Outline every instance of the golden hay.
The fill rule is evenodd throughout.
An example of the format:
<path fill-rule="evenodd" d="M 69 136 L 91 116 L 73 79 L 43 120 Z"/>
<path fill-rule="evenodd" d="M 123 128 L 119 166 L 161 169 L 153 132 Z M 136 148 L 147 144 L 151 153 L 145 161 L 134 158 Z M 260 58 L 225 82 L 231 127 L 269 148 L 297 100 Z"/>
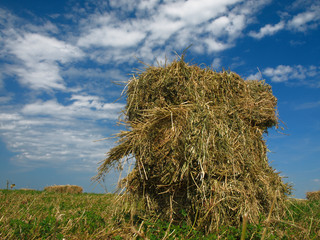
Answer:
<path fill-rule="evenodd" d="M 25 188 L 21 188 L 18 190 L 29 191 L 35 191 L 35 189 Z"/>
<path fill-rule="evenodd" d="M 267 150 L 263 135 L 269 127 L 277 126 L 276 99 L 272 94 L 271 87 L 262 81 L 245 81 L 237 74 L 229 71 L 217 72 L 210 69 L 187 64 L 182 58 L 162 67 L 150 66 L 130 79 L 126 89 L 127 103 L 124 113 L 125 118 L 120 123 L 126 125 L 129 130 L 118 133 L 118 145 L 111 149 L 99 168 L 96 180 L 100 180 L 113 166 L 122 169 L 123 163 L 132 157 L 136 160 L 135 166 L 129 175 L 121 182 L 126 192 L 144 200 L 148 210 L 157 212 L 174 220 L 178 220 L 187 216 L 188 223 L 211 232 L 222 224 L 239 225 L 243 215 L 247 213 L 249 222 L 258 222 L 260 214 L 267 214 L 274 201 L 273 216 L 278 217 L 282 215 L 286 197 L 290 192 L 290 186 L 284 184 L 281 178 L 269 164 L 267 157 Z"/>
<path fill-rule="evenodd" d="M 70 193 L 75 194 L 73 193 L 78 193 L 78 194 L 83 192 L 83 188 L 79 186 L 73 185 L 55 185 L 53 186 L 49 186 L 44 188 L 44 191 L 50 192 L 63 193 Z"/>
<path fill-rule="evenodd" d="M 306 198 L 309 200 L 320 200 L 320 191 L 315 191 L 313 192 L 307 192 L 306 194 Z"/>

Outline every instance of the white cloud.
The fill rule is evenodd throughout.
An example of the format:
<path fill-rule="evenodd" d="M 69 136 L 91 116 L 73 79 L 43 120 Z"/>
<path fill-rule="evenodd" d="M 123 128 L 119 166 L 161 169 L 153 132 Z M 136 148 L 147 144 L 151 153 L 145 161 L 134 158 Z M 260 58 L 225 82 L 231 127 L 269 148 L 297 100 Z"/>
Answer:
<path fill-rule="evenodd" d="M 320 87 L 320 80 L 319 82 L 320 74 L 320 67 L 318 66 L 314 66 L 312 65 L 307 67 L 300 65 L 289 66 L 287 65 L 280 65 L 274 68 L 269 67 L 263 70 L 263 75 L 265 75 L 270 78 L 273 82 L 286 82 L 291 81 L 289 82 L 297 81 L 297 79 L 300 84 L 304 84 L 313 87 Z"/>
<path fill-rule="evenodd" d="M 9 102 L 12 98 L 10 95 L 8 96 L 1 96 L 0 99 L 0 104 L 5 104 Z"/>
<path fill-rule="evenodd" d="M 64 90 L 65 88 L 64 82 L 62 78 L 59 73 L 59 68 L 56 64 L 51 65 L 50 63 L 45 62 L 41 62 L 35 63 L 31 66 L 31 62 L 27 62 L 25 66 L 20 66 L 12 65 L 7 68 L 9 72 L 18 76 L 19 82 L 25 86 L 34 89 L 57 89 Z M 26 65 L 30 65 L 28 68 Z"/>
<path fill-rule="evenodd" d="M 208 38 L 203 41 L 205 42 L 207 46 L 209 51 L 212 52 L 219 52 L 224 50 L 230 47 L 230 44 L 221 42 L 216 40 L 212 38 Z"/>
<path fill-rule="evenodd" d="M 59 33 L 59 28 L 47 20 L 37 19 L 36 23 L 32 23 L 16 16 L 7 11 L 0 9 L 1 16 L 0 21 L 1 28 L 0 29 L 1 34 L 0 43 L 0 56 L 4 63 L 0 67 L 4 77 L 4 81 L 13 77 L 15 77 L 23 87 L 26 87 L 32 90 L 66 90 L 66 85 L 61 75 L 61 68 L 66 68 L 69 63 L 76 59 L 82 58 L 84 54 L 79 48 L 65 41 L 60 40 L 52 36 Z M 60 36 L 65 37 L 61 33 Z"/>
<path fill-rule="evenodd" d="M 20 34 L 16 32 L 9 36 L 5 41 L 6 52 L 17 59 L 15 63 L 6 66 L 7 74 L 16 75 L 21 84 L 33 89 L 58 89 L 63 90 L 65 87 L 64 81 L 60 74 L 60 68 L 59 64 L 65 64 L 75 59 L 83 57 L 82 51 L 75 47 L 63 41 L 58 40 L 52 37 L 49 37 L 34 33 L 28 33 Z"/>
<path fill-rule="evenodd" d="M 202 52 L 206 51 L 210 53 L 223 51 L 235 45 L 235 40 L 242 36 L 242 31 L 254 16 L 255 12 L 261 7 L 269 3 L 269 0 L 251 1 L 233 0 L 221 1 L 202 0 L 156 1 L 138 1 L 133 4 L 126 2 L 112 3 L 112 7 L 117 8 L 117 14 L 109 11 L 97 11 L 93 14 L 79 20 L 80 37 L 78 40 L 78 46 L 88 48 L 86 51 L 94 61 L 102 63 L 111 61 L 117 64 L 125 62 L 132 61 L 134 56 L 149 62 L 154 60 L 156 54 L 161 54 L 163 46 L 169 51 L 184 49 L 191 44 L 194 44 L 190 51 Z M 133 13 L 139 18 L 132 18 Z M 97 52 L 94 47 L 101 47 Z"/>
<path fill-rule="evenodd" d="M 145 10 L 148 11 L 155 9 L 158 4 L 159 4 L 159 0 L 151 0 L 145 1 L 147 0 L 142 0 L 138 5 L 138 9 L 145 11 Z M 137 3 L 135 3 L 135 6 L 137 6 Z"/>
<path fill-rule="evenodd" d="M 138 31 L 131 31 L 128 29 L 115 28 L 104 26 L 104 27 L 97 29 L 92 30 L 78 41 L 78 45 L 84 47 L 96 46 L 111 47 L 128 47 L 135 46 L 145 37 L 145 33 Z"/>
<path fill-rule="evenodd" d="M 285 25 L 286 24 L 282 21 L 280 21 L 280 22 L 274 25 L 268 24 L 263 27 L 258 31 L 260 32 L 255 32 L 251 31 L 249 34 L 250 36 L 255 38 L 260 39 L 266 36 L 270 36 L 273 35 L 279 31 L 283 29 L 284 29 Z"/>
<path fill-rule="evenodd" d="M 38 115 L 42 116 L 46 116 L 58 119 L 65 119 L 69 120 L 75 118 L 89 119 L 96 120 L 100 119 L 105 120 L 107 119 L 116 120 L 118 117 L 120 110 L 124 105 L 119 103 L 104 103 L 100 101 L 99 97 L 95 96 L 91 96 L 73 95 L 70 99 L 72 102 L 72 104 L 66 106 L 59 103 L 55 100 L 44 101 L 38 100 L 37 102 L 25 105 L 21 111 L 24 115 L 32 115 L 36 116 Z"/>
<path fill-rule="evenodd" d="M 181 20 L 187 25 L 191 24 L 192 25 L 197 25 L 206 22 L 222 13 L 226 13 L 228 9 L 227 7 L 241 1 L 239 0 L 220 0 L 216 1 L 206 0 L 190 0 L 188 1 L 180 2 L 176 2 L 163 6 L 162 10 L 162 14 L 166 17 L 170 19 L 176 19 Z"/>
<path fill-rule="evenodd" d="M 212 63 L 212 65 L 213 69 L 217 69 L 215 70 L 220 69 L 222 60 L 220 59 L 222 58 L 215 58 Z"/>
<path fill-rule="evenodd" d="M 289 77 L 294 71 L 294 70 L 292 67 L 283 65 L 280 65 L 275 68 L 267 68 L 263 71 L 264 75 L 265 75 L 271 78 L 272 81 L 277 82 L 283 82 L 288 81 Z"/>
<path fill-rule="evenodd" d="M 309 28 L 315 28 L 319 25 L 320 15 L 320 4 L 313 4 L 307 11 L 300 13 L 293 17 L 288 23 L 288 28 L 293 30 L 300 31 L 305 31 Z"/>
<path fill-rule="evenodd" d="M 303 1 L 298 0 L 293 3 L 288 9 L 295 10 L 303 8 L 306 8 L 306 10 L 297 14 L 292 16 L 289 12 L 281 12 L 280 16 L 282 20 L 278 23 L 274 25 L 270 24 L 267 24 L 263 27 L 257 32 L 251 31 L 249 32 L 249 36 L 254 37 L 252 38 L 260 39 L 264 37 L 273 35 L 282 30 L 295 31 L 301 31 L 305 32 L 309 29 L 315 29 L 319 26 L 320 22 L 320 6 L 319 2 L 315 2 L 311 1 L 309 2 L 305 0 Z"/>
<path fill-rule="evenodd" d="M 260 72 L 255 73 L 257 74 L 252 74 L 247 77 L 248 80 L 262 80 L 262 77 Z"/>
<path fill-rule="evenodd" d="M 12 159 L 14 164 L 21 166 L 33 168 L 44 165 L 49 166 L 65 166 L 71 169 L 79 169 L 83 168 L 83 171 L 95 171 L 97 166 L 96 163 L 104 158 L 104 153 L 114 144 L 112 140 L 97 142 L 93 142 L 109 136 L 117 130 L 111 129 L 106 126 L 100 126 L 97 122 L 115 121 L 124 105 L 117 103 L 105 103 L 98 96 L 78 95 L 74 95 L 68 100 L 72 102 L 68 105 L 59 104 L 56 100 L 43 101 L 39 100 L 33 103 L 28 104 L 19 109 L 15 105 L 14 110 L 4 110 L 0 115 L 0 133 L 9 150 L 17 155 Z"/>
<path fill-rule="evenodd" d="M 34 33 L 26 33 L 22 36 L 19 36 L 15 39 L 8 39 L 6 45 L 11 53 L 18 57 L 20 59 L 26 62 L 27 65 L 31 64 L 35 62 L 48 61 L 58 61 L 64 64 L 74 58 L 82 57 L 83 54 L 78 48 L 64 42 L 56 39 L 52 37 L 49 37 Z"/>

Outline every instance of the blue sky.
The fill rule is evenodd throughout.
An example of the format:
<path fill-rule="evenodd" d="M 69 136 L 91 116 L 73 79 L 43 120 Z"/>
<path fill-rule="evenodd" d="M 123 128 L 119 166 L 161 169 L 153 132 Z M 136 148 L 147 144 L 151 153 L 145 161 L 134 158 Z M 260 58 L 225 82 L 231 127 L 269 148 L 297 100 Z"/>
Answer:
<path fill-rule="evenodd" d="M 115 143 L 113 139 L 94 141 L 111 136 L 122 129 L 115 124 L 125 103 L 125 99 L 115 102 L 124 88 L 112 82 L 127 81 L 136 68 L 143 68 L 138 59 L 150 64 L 163 63 L 166 58 L 170 61 L 175 58 L 175 52 L 180 53 L 192 43 L 187 55 L 187 61 L 198 64 L 203 63 L 219 71 L 223 68 L 233 70 L 245 79 L 265 79 L 272 87 L 274 95 L 278 98 L 278 109 L 280 118 L 285 124 L 284 135 L 272 129 L 265 138 L 270 151 L 269 159 L 273 167 L 287 177 L 285 181 L 293 183 L 296 197 L 303 198 L 307 191 L 320 190 L 320 30 L 320 1 L 310 0 L 283 1 L 261 0 L 188 0 L 155 0 L 79 1 L 1 0 L 0 5 L 0 188 L 5 188 L 7 179 L 16 184 L 17 188 L 26 187 L 38 189 L 55 184 L 76 184 L 84 187 L 86 192 L 103 192 L 103 187 L 91 183 L 90 178 L 96 174 L 98 163 Z M 112 172 L 105 179 L 106 188 L 112 191 L 118 179 L 117 173 Z"/>

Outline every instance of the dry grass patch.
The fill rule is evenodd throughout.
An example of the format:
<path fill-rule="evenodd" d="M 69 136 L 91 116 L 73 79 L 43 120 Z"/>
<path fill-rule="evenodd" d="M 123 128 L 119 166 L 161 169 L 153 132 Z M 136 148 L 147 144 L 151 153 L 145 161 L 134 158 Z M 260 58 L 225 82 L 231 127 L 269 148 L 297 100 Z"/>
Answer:
<path fill-rule="evenodd" d="M 320 191 L 315 191 L 313 192 L 307 192 L 306 194 L 306 198 L 309 200 L 320 200 Z"/>
<path fill-rule="evenodd" d="M 83 193 L 83 188 L 79 186 L 73 185 L 56 185 L 52 186 L 49 186 L 44 188 L 44 191 L 50 192 L 63 193 Z"/>

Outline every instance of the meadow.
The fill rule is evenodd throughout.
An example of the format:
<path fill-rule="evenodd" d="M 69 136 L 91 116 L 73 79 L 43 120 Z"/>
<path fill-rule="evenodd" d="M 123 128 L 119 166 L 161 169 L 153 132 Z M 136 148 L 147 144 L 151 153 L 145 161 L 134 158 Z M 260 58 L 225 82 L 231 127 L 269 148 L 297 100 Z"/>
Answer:
<path fill-rule="evenodd" d="M 221 226 L 218 232 L 206 235 L 183 222 L 173 223 L 159 219 L 157 215 L 147 217 L 140 206 L 133 208 L 121 202 L 115 194 L 93 194 L 89 193 L 77 194 L 56 193 L 30 190 L 0 190 L 0 239 L 117 239 L 241 239 L 242 227 Z M 266 216 L 261 216 L 258 224 L 248 224 L 245 233 L 245 239 L 261 239 L 264 230 L 266 232 L 265 239 L 320 239 L 320 201 L 301 200 L 289 199 L 287 203 L 288 210 L 287 217 L 279 221 L 271 221 L 266 225 Z"/>

